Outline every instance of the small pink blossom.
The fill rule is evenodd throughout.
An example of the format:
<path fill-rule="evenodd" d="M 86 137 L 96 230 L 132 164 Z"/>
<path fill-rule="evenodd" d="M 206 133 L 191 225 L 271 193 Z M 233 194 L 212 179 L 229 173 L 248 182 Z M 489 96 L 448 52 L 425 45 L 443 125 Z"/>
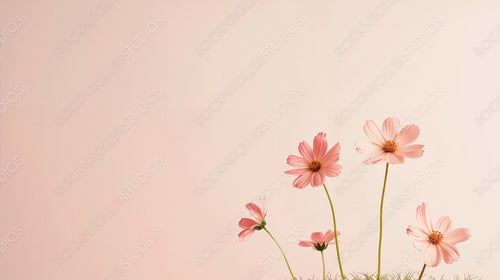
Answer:
<path fill-rule="evenodd" d="M 262 208 L 253 203 L 246 203 L 246 207 L 250 212 L 252 219 L 248 218 L 242 218 L 239 222 L 239 226 L 243 229 L 238 236 L 240 241 L 244 241 L 250 237 L 255 231 L 255 230 L 259 230 L 263 229 L 266 224 L 264 217 L 265 217 L 265 208 L 262 204 Z"/>
<path fill-rule="evenodd" d="M 416 216 L 419 227 L 411 225 L 407 227 L 407 234 L 414 239 L 413 244 L 415 248 L 424 253 L 424 261 L 427 266 L 433 267 L 438 266 L 442 259 L 448 264 L 458 260 L 460 256 L 456 244 L 468 240 L 471 236 L 470 230 L 467 228 L 459 228 L 452 230 L 452 220 L 446 216 L 439 218 L 435 226 L 433 225 L 427 205 L 424 203 L 417 207 Z"/>
<path fill-rule="evenodd" d="M 298 147 L 299 152 L 301 156 L 290 155 L 287 159 L 288 164 L 297 169 L 286 170 L 286 174 L 298 176 L 293 183 L 294 187 L 301 189 L 305 188 L 309 184 L 314 187 L 324 184 L 325 176 L 331 177 L 335 177 L 340 174 L 342 167 L 338 163 L 339 157 L 340 143 L 335 144 L 327 153 L 328 145 L 325 133 L 321 132 L 314 138 L 313 148 L 305 141 L 301 142 Z"/>
<path fill-rule="evenodd" d="M 319 232 L 315 232 L 311 234 L 311 240 L 301 240 L 298 244 L 299 246 L 306 247 L 313 247 L 314 250 L 321 251 L 325 250 L 328 246 L 330 244 L 334 244 L 333 240 L 335 239 L 335 235 L 333 231 L 329 230 L 328 229 L 325 233 Z M 337 236 L 339 236 L 341 232 L 337 232 Z"/>
<path fill-rule="evenodd" d="M 409 145 L 417 139 L 420 133 L 418 126 L 414 125 L 407 125 L 400 130 L 400 123 L 398 119 L 390 117 L 383 121 L 382 132 L 373 120 L 367 120 L 363 128 L 365 133 L 368 137 L 370 141 L 360 140 L 355 143 L 356 149 L 359 153 L 369 155 L 369 158 L 363 162 L 367 164 L 373 164 L 381 162 L 386 162 L 390 164 L 401 164 L 405 162 L 405 157 L 410 158 L 420 158 L 423 154 L 423 145 L 419 144 Z"/>

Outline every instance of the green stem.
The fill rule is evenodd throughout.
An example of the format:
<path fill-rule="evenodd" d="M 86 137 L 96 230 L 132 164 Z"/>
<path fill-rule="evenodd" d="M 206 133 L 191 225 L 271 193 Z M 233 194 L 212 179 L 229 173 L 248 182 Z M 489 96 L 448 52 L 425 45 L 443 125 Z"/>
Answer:
<path fill-rule="evenodd" d="M 426 264 L 424 264 L 424 265 L 421 272 L 419 277 L 418 280 L 421 280 L 425 269 L 426 268 Z"/>
<path fill-rule="evenodd" d="M 334 229 L 335 242 L 339 268 L 341 275 L 342 279 L 346 279 L 343 272 L 340 255 L 339 249 L 338 242 L 337 234 L 336 221 L 333 204 L 327 189 L 326 184 L 323 184 L 324 188 L 330 204 L 331 208 L 332 215 L 333 219 Z"/>
<path fill-rule="evenodd" d="M 268 228 L 264 227 L 262 228 L 266 231 L 276 244 L 280 250 L 283 256 L 289 270 L 293 280 L 297 280 L 296 279 L 294 276 L 288 261 L 286 257 L 284 252 L 279 244 L 273 236 L 267 229 Z"/>
<path fill-rule="evenodd" d="M 323 268 L 323 280 L 326 280 L 325 269 L 325 267 L 324 254 L 322 249 L 321 253 Z"/>
<path fill-rule="evenodd" d="M 380 229 L 379 238 L 378 257 L 378 265 L 377 280 L 380 280 L 381 257 L 381 255 L 382 237 L 383 219 L 383 207 L 385 191 L 387 179 L 389 163 L 386 163 L 386 167 L 384 181 L 382 193 L 380 208 Z"/>

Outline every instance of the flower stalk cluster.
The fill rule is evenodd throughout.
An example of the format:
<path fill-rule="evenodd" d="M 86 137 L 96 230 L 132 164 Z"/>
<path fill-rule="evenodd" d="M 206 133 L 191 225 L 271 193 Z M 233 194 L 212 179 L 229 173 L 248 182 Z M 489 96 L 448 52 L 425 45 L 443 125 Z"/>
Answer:
<path fill-rule="evenodd" d="M 329 149 L 325 133 L 321 132 L 314 137 L 312 148 L 308 142 L 303 141 L 298 144 L 299 155 L 289 155 L 286 162 L 293 168 L 284 172 L 296 177 L 292 184 L 296 189 L 303 189 L 309 186 L 314 187 L 323 186 L 331 209 L 333 229 L 329 229 L 324 232 L 313 232 L 309 238 L 301 240 L 298 245 L 302 247 L 309 247 L 321 253 L 324 280 L 326 279 L 325 260 L 324 251 L 331 245 L 335 244 L 338 268 L 342 279 L 347 279 L 343 270 L 338 239 L 340 234 L 337 230 L 337 222 L 335 214 L 333 200 L 328 191 L 326 184 L 326 177 L 336 177 L 341 174 L 342 167 L 338 162 L 340 158 L 340 145 L 339 141 Z M 385 163 L 385 172 L 380 201 L 380 221 L 376 280 L 381 280 L 383 214 L 384 198 L 387 184 L 389 165 L 403 164 L 406 158 L 420 158 L 424 152 L 422 144 L 413 144 L 420 134 L 420 129 L 415 125 L 407 125 L 402 128 L 398 119 L 392 117 L 385 119 L 380 130 L 374 121 L 368 120 L 363 127 L 368 140 L 360 140 L 355 143 L 355 150 L 369 157 L 362 162 L 366 164 L 374 164 Z M 408 236 L 412 238 L 414 247 L 424 254 L 423 259 L 424 264 L 418 279 L 422 279 L 426 267 L 437 267 L 442 260 L 449 265 L 458 260 L 460 256 L 456 244 L 467 240 L 471 237 L 470 230 L 466 228 L 452 229 L 452 220 L 446 216 L 442 217 L 433 225 L 427 204 L 423 203 L 417 207 L 416 215 L 418 226 L 410 225 L 407 229 Z M 297 279 L 293 273 L 289 261 L 278 242 L 266 227 L 266 213 L 264 205 L 259 206 L 250 202 L 246 206 L 253 218 L 242 218 L 238 225 L 243 229 L 238 235 L 241 242 L 247 239 L 256 231 L 264 229 L 279 248 L 292 278 Z"/>

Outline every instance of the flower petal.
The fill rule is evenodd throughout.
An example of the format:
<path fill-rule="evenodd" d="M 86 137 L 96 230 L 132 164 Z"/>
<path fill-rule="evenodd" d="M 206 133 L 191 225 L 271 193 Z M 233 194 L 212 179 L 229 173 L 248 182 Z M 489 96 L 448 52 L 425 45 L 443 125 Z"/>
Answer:
<path fill-rule="evenodd" d="M 246 218 L 242 218 L 239 222 L 239 226 L 244 229 L 252 229 L 259 224 L 258 222 L 252 219 Z"/>
<path fill-rule="evenodd" d="M 395 140 L 399 132 L 400 125 L 400 121 L 395 118 L 391 117 L 384 120 L 382 127 L 383 136 L 384 136 L 386 140 Z"/>
<path fill-rule="evenodd" d="M 246 207 L 250 212 L 253 217 L 258 221 L 260 222 L 264 218 L 264 214 L 261 208 L 255 204 L 253 203 L 248 203 L 247 202 Z"/>
<path fill-rule="evenodd" d="M 425 146 L 420 144 L 414 144 L 416 145 L 412 145 L 403 147 L 399 147 L 397 153 L 409 158 L 418 158 L 422 156 L 425 150 L 421 149 Z"/>
<path fill-rule="evenodd" d="M 313 232 L 311 235 L 311 239 L 313 243 L 317 244 L 320 243 L 324 243 L 325 241 L 324 234 L 321 232 Z"/>
<path fill-rule="evenodd" d="M 304 247 L 313 247 L 314 245 L 315 244 L 311 241 L 307 240 L 301 240 L 298 244 L 299 246 Z"/>
<path fill-rule="evenodd" d="M 355 142 L 356 151 L 362 154 L 372 154 L 376 152 L 376 151 L 380 151 L 381 147 L 373 142 L 365 140 L 359 140 Z"/>
<path fill-rule="evenodd" d="M 311 177 L 313 173 L 313 172 L 310 171 L 306 173 L 302 175 L 301 175 L 294 180 L 293 185 L 295 187 L 301 189 L 305 188 L 311 181 Z"/>
<path fill-rule="evenodd" d="M 321 162 L 325 165 L 329 165 L 328 164 L 337 162 L 339 160 L 339 156 L 340 144 L 337 142 L 324 156 Z"/>
<path fill-rule="evenodd" d="M 308 168 L 301 168 L 297 169 L 293 169 L 285 171 L 285 174 L 292 175 L 300 176 L 308 172 L 310 172 L 310 169 Z"/>
<path fill-rule="evenodd" d="M 328 145 L 326 137 L 326 133 L 320 132 L 315 137 L 313 143 L 313 151 L 314 159 L 319 160 L 321 160 L 327 151 Z"/>
<path fill-rule="evenodd" d="M 324 175 L 320 172 L 313 172 L 311 180 L 311 186 L 314 187 L 319 186 L 323 184 L 325 180 L 325 175 Z"/>
<path fill-rule="evenodd" d="M 334 239 L 335 237 L 334 232 L 330 229 L 326 231 L 324 237 L 325 242 L 328 243 Z"/>
<path fill-rule="evenodd" d="M 325 243 L 329 243 L 335 239 L 335 235 L 334 231 L 329 229 L 325 234 L 324 239 L 325 239 Z M 339 230 L 338 232 L 337 230 L 337 236 L 341 235 L 340 234 Z"/>
<path fill-rule="evenodd" d="M 451 218 L 447 216 L 444 216 L 439 218 L 436 224 L 436 230 L 442 233 L 443 234 L 447 233 L 451 228 L 453 223 L 452 222 Z"/>
<path fill-rule="evenodd" d="M 313 161 L 313 151 L 311 147 L 308 142 L 304 141 L 303 141 L 299 144 L 298 149 L 300 154 L 305 158 L 307 162 L 309 162 Z"/>
<path fill-rule="evenodd" d="M 407 232 L 408 236 L 412 237 L 416 242 L 420 242 L 429 243 L 429 236 L 425 231 L 418 227 L 411 225 L 409 225 L 407 229 Z"/>
<path fill-rule="evenodd" d="M 438 265 L 441 261 L 442 257 L 441 249 L 437 246 L 435 245 L 431 245 L 426 252 L 424 257 L 424 261 L 426 265 L 430 267 L 434 267 Z"/>
<path fill-rule="evenodd" d="M 426 252 L 426 251 L 431 244 L 430 242 L 423 242 L 413 241 L 413 243 L 412 243 L 414 247 L 415 248 L 421 252 Z"/>
<path fill-rule="evenodd" d="M 447 264 L 451 264 L 453 262 L 458 260 L 460 256 L 459 252 L 455 245 L 449 244 L 445 242 L 441 242 L 439 245 L 441 249 L 443 259 Z"/>
<path fill-rule="evenodd" d="M 427 203 L 423 203 L 417 207 L 416 216 L 418 222 L 422 229 L 428 234 L 429 234 L 434 230 L 433 227 L 430 215 L 430 212 L 426 204 Z"/>
<path fill-rule="evenodd" d="M 468 240 L 471 236 L 470 230 L 467 228 L 458 228 L 453 230 L 452 230 L 444 234 L 444 241 L 453 245 Z"/>
<path fill-rule="evenodd" d="M 396 152 L 392 153 L 388 153 L 386 160 L 389 164 L 403 164 L 405 160 L 403 156 Z"/>
<path fill-rule="evenodd" d="M 254 229 L 245 229 L 239 233 L 238 236 L 240 241 L 244 241 L 248 239 L 255 231 Z"/>
<path fill-rule="evenodd" d="M 363 128 L 366 135 L 374 142 L 378 144 L 382 145 L 386 142 L 379 128 L 373 120 L 368 120 L 364 126 Z"/>
<path fill-rule="evenodd" d="M 403 128 L 399 134 L 396 141 L 400 147 L 403 147 L 408 145 L 415 141 L 418 137 L 420 133 L 420 129 L 415 125 L 408 125 L 404 127 Z"/>
<path fill-rule="evenodd" d="M 388 153 L 381 151 L 373 155 L 364 161 L 362 161 L 366 164 L 375 164 L 380 162 L 386 159 Z"/>
<path fill-rule="evenodd" d="M 342 167 L 341 165 L 334 163 L 324 166 L 321 167 L 321 172 L 325 175 L 329 177 L 335 177 L 339 175 L 341 173 Z"/>
<path fill-rule="evenodd" d="M 303 168 L 307 168 L 309 165 L 309 163 L 305 158 L 293 155 L 289 155 L 287 159 L 287 164 L 293 167 Z"/>

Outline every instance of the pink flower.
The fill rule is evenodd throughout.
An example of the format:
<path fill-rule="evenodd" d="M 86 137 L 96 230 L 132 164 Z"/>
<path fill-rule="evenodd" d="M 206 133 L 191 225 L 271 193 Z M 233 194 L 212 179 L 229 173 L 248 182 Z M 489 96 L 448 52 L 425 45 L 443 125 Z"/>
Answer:
<path fill-rule="evenodd" d="M 324 184 L 325 176 L 331 177 L 335 177 L 340 174 L 342 167 L 338 163 L 339 157 L 340 143 L 335 144 L 327 153 L 328 144 L 325 133 L 321 132 L 314 138 L 313 148 L 305 141 L 301 142 L 298 147 L 301 156 L 290 155 L 287 159 L 287 164 L 298 169 L 286 170 L 286 174 L 299 176 L 293 181 L 293 186 L 302 189 L 306 187 L 309 184 L 314 187 Z"/>
<path fill-rule="evenodd" d="M 413 244 L 415 248 L 424 253 L 424 261 L 427 266 L 434 267 L 438 265 L 442 259 L 449 264 L 459 259 L 460 255 L 458 250 L 455 245 L 459 243 L 467 240 L 472 236 L 468 228 L 459 228 L 451 230 L 452 224 L 452 220 L 446 216 L 440 218 L 437 222 L 435 228 L 433 225 L 430 217 L 430 213 L 425 202 L 423 204 L 417 207 L 416 216 L 420 227 L 410 225 L 407 229 L 407 234 L 414 239 Z"/>
<path fill-rule="evenodd" d="M 325 233 L 319 232 L 315 232 L 311 234 L 311 240 L 301 240 L 298 244 L 299 246 L 306 247 L 313 247 L 314 250 L 321 251 L 325 250 L 328 246 L 330 244 L 334 244 L 333 240 L 335 239 L 335 235 L 333 231 L 329 230 L 328 229 Z M 337 232 L 337 236 L 339 236 L 341 232 Z"/>
<path fill-rule="evenodd" d="M 363 162 L 367 164 L 373 164 L 381 162 L 386 162 L 390 164 L 400 164 L 404 163 L 405 157 L 410 158 L 420 158 L 423 154 L 423 145 L 418 144 L 410 145 L 412 143 L 416 140 L 420 133 L 418 126 L 414 125 L 407 125 L 400 130 L 400 123 L 398 119 L 390 117 L 383 121 L 382 132 L 373 120 L 367 120 L 363 128 L 370 141 L 362 140 L 356 142 L 355 145 L 358 152 L 362 154 L 368 154 L 370 157 Z"/>
<path fill-rule="evenodd" d="M 265 217 L 265 208 L 263 204 L 261 208 L 253 203 L 246 203 L 246 207 L 250 212 L 253 219 L 247 218 L 242 218 L 239 222 L 239 226 L 244 229 L 239 233 L 238 237 L 239 237 L 240 241 L 243 241 L 249 238 L 256 230 L 260 230 L 264 228 L 266 224 L 264 217 Z"/>

